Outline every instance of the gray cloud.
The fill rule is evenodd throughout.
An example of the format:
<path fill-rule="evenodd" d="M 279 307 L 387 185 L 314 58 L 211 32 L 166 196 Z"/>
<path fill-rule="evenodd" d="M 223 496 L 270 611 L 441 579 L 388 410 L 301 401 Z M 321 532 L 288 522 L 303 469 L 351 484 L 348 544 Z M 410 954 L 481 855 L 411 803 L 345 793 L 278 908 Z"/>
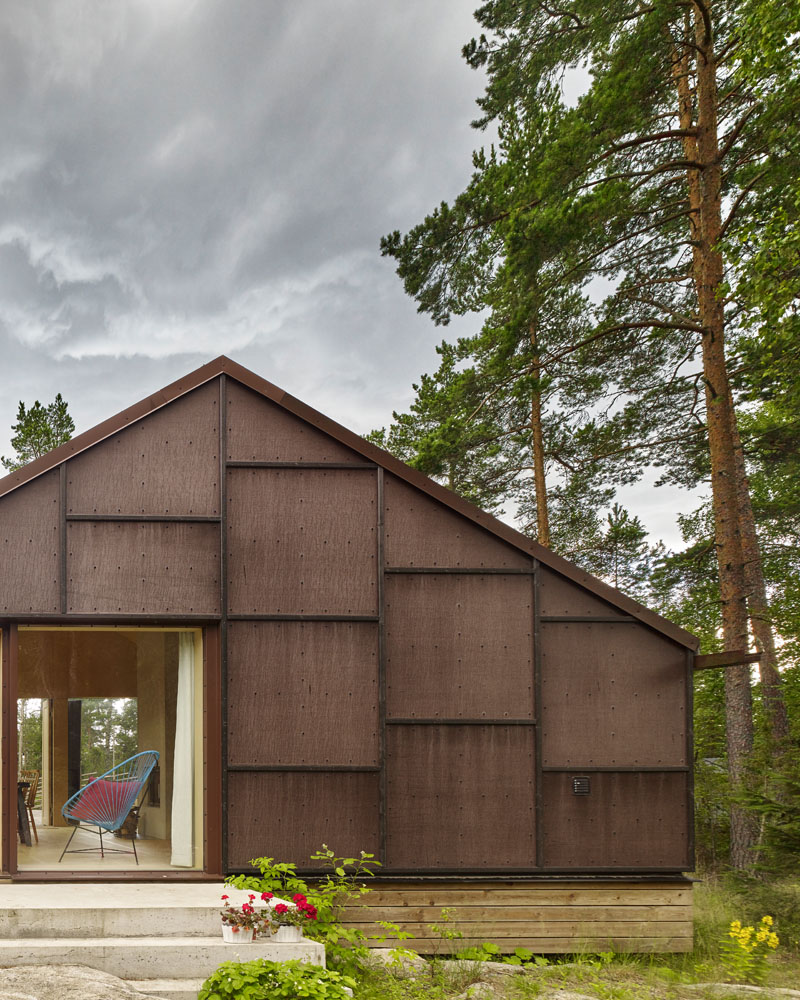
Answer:
<path fill-rule="evenodd" d="M 4 0 L 0 12 L 0 448 L 5 455 L 18 401 L 51 400 L 59 390 L 69 402 L 79 432 L 223 352 L 359 432 L 384 424 L 411 400 L 411 381 L 435 367 L 439 332 L 407 300 L 391 264 L 377 254 L 380 235 L 414 225 L 440 201 L 461 191 L 471 172 L 470 152 L 487 138 L 469 128 L 484 82 L 461 59 L 460 48 L 475 32 L 472 0 L 218 0 Z M 472 316 L 453 325 L 447 337 L 473 333 L 480 321 Z"/>
<path fill-rule="evenodd" d="M 0 161 L 0 335 L 3 351 L 0 439 L 3 443 L 18 400 L 64 393 L 82 428 L 223 351 L 342 419 L 357 417 L 360 431 L 390 418 L 389 406 L 406 404 L 412 379 L 435 363 L 436 330 L 415 312 L 377 246 L 381 234 L 413 224 L 443 196 L 457 192 L 469 173 L 469 152 L 481 139 L 467 127 L 483 83 L 461 60 L 460 47 L 473 33 L 471 6 L 463 0 L 368 2 L 130 0 L 122 3 L 6 0 L 0 13 L 0 113 L 4 138 Z"/>

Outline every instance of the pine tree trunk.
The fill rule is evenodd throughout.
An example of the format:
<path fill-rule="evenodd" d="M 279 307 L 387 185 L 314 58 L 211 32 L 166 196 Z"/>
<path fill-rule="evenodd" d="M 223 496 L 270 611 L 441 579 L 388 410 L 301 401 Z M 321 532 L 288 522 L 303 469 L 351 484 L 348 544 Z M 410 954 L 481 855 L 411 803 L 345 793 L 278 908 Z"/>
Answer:
<path fill-rule="evenodd" d="M 781 756 L 789 749 L 790 731 L 781 677 L 778 670 L 774 636 L 762 567 L 761 555 L 758 541 L 743 452 L 737 428 L 734 426 L 737 469 L 737 483 L 739 495 L 739 514 L 750 623 L 757 649 L 761 652 L 759 671 L 763 703 L 767 722 L 771 753 Z"/>
<path fill-rule="evenodd" d="M 726 649 L 747 648 L 748 635 L 745 574 L 739 511 L 738 469 L 734 445 L 735 420 L 725 358 L 724 329 L 724 309 L 722 300 L 723 262 L 718 244 L 721 232 L 721 169 L 718 140 L 716 66 L 712 36 L 701 10 L 695 6 L 697 138 L 698 185 L 697 248 L 694 277 L 697 290 L 700 322 L 703 328 L 702 347 L 716 547 L 722 609 L 723 632 Z M 744 784 L 747 762 L 753 746 L 752 697 L 748 665 L 726 668 L 726 731 L 729 774 L 733 793 Z M 734 805 L 731 810 L 731 865 L 739 870 L 751 867 L 757 827 L 744 808 Z M 712 24 L 712 3 L 704 2 L 704 13 Z"/>
<path fill-rule="evenodd" d="M 535 321 L 531 326 L 530 337 L 533 354 L 533 371 L 538 385 L 531 393 L 531 429 L 532 461 L 536 507 L 537 525 L 537 542 L 550 548 L 550 536 L 546 486 L 542 420 L 541 393 L 538 387 L 540 372 L 536 326 Z"/>

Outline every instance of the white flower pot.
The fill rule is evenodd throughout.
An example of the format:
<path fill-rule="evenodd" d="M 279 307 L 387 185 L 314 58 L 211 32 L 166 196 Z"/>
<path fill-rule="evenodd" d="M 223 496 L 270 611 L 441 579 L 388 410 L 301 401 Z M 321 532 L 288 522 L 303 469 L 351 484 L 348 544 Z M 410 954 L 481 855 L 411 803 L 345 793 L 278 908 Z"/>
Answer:
<path fill-rule="evenodd" d="M 222 924 L 223 940 L 227 943 L 241 944 L 252 942 L 254 933 L 253 928 L 245 928 L 237 927 L 227 924 Z"/>
<path fill-rule="evenodd" d="M 299 943 L 303 938 L 303 932 L 301 927 L 292 925 L 281 925 L 275 930 L 274 939 L 277 943 Z"/>

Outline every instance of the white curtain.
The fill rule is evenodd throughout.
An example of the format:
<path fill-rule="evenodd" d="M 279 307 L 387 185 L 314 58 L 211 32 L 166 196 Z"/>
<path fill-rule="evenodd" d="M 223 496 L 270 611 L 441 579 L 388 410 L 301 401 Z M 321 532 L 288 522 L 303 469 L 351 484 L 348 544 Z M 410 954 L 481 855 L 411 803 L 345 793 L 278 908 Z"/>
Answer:
<path fill-rule="evenodd" d="M 179 651 L 176 720 L 173 769 L 173 784 L 171 826 L 171 862 L 172 866 L 193 867 L 194 861 L 193 813 L 194 809 L 194 634 L 181 632 L 179 636 Z"/>

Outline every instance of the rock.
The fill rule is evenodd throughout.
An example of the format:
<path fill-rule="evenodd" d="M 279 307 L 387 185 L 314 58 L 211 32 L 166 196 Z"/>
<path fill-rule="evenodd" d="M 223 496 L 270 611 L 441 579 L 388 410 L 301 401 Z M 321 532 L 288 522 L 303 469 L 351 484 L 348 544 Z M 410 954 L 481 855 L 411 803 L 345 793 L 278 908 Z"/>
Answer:
<path fill-rule="evenodd" d="M 490 984 L 484 982 L 480 982 L 471 985 L 464 991 L 456 996 L 453 1000 L 492 1000 L 496 997 L 496 993 L 494 989 Z"/>
<path fill-rule="evenodd" d="M 523 975 L 529 970 L 522 966 L 490 961 L 475 961 L 467 959 L 456 959 L 454 960 L 443 960 L 438 963 L 444 970 L 454 973 L 468 969 L 475 969 L 481 980 L 488 980 Z"/>
<path fill-rule="evenodd" d="M 429 973 L 430 967 L 427 961 L 416 953 L 404 949 L 388 948 L 372 948 L 369 953 L 372 964 L 384 966 L 391 973 L 399 978 L 414 978 Z"/>
<path fill-rule="evenodd" d="M 141 993 L 128 986 L 124 981 L 112 975 L 84 966 L 17 966 L 0 969 L 0 1000 L 139 1000 L 150 995 Z"/>
<path fill-rule="evenodd" d="M 779 997 L 796 998 L 800 1000 L 800 990 L 772 987 L 761 987 L 743 984 L 709 983 L 701 983 L 699 984 L 683 984 L 682 988 L 689 990 L 701 990 L 714 993 L 721 993 L 728 996 L 733 995 L 738 995 L 743 997 L 757 995 L 768 998 Z"/>

